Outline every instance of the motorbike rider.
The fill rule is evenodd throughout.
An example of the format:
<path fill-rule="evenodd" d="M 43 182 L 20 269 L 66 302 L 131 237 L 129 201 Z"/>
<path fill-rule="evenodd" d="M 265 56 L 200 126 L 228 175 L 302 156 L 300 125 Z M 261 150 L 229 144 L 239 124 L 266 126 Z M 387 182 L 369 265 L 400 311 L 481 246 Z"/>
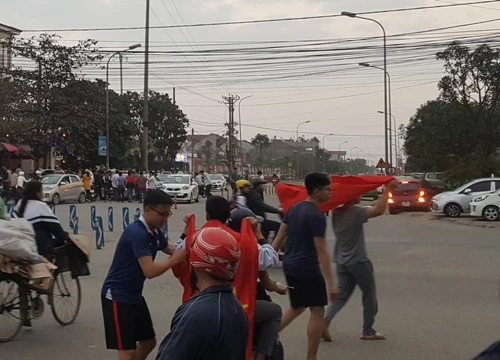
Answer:
<path fill-rule="evenodd" d="M 195 181 L 198 186 L 199 191 L 200 195 L 204 196 L 205 194 L 207 198 L 211 196 L 210 188 L 211 188 L 210 180 L 205 176 L 205 174 L 204 170 L 201 170 L 199 174 L 195 177 Z"/>
<path fill-rule="evenodd" d="M 259 277 L 257 281 L 257 294 L 256 298 L 254 323 L 258 330 L 255 346 L 256 350 L 256 360 L 264 360 L 268 358 L 272 355 L 274 345 L 278 336 L 281 322 L 282 312 L 281 306 L 270 301 L 270 297 L 267 294 L 265 290 L 283 295 L 287 293 L 287 288 L 285 285 L 272 281 L 266 269 L 271 266 L 277 266 L 278 253 L 269 251 L 270 245 L 266 243 L 264 237 L 260 231 L 259 224 L 264 220 L 261 216 L 256 216 L 250 209 L 243 207 L 235 208 L 231 213 L 231 217 L 228 223 L 230 228 L 234 231 L 240 233 L 242 221 L 245 217 L 250 219 L 259 245 Z"/>
<path fill-rule="evenodd" d="M 281 209 L 272 206 L 265 203 L 264 200 L 263 190 L 262 186 L 268 182 L 260 178 L 255 178 L 257 179 L 253 179 L 253 188 L 249 192 L 245 194 L 247 202 L 247 207 L 256 215 L 260 216 L 264 218 L 262 225 L 262 232 L 267 235 L 271 230 L 277 234 L 280 226 L 279 222 L 267 219 L 266 218 L 266 213 L 270 213 L 279 214 L 282 218 L 284 215 Z"/>

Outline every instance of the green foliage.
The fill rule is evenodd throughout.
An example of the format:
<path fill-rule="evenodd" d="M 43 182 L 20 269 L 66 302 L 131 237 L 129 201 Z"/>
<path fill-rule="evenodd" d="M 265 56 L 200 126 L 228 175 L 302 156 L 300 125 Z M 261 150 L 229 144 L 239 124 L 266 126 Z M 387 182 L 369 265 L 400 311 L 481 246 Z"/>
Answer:
<path fill-rule="evenodd" d="M 251 144 L 256 147 L 259 151 L 259 166 L 262 167 L 263 165 L 263 150 L 269 147 L 270 145 L 270 141 L 269 137 L 265 134 L 261 134 L 259 133 L 252 139 Z"/>
<path fill-rule="evenodd" d="M 407 157 L 407 171 L 450 171 L 449 181 L 462 183 L 472 178 L 492 174 L 497 168 L 496 153 L 500 145 L 500 114 L 498 110 L 498 104 L 500 93 L 500 50 L 491 48 L 487 45 L 482 45 L 473 50 L 454 41 L 445 51 L 437 53 L 436 58 L 444 63 L 445 75 L 438 84 L 440 95 L 438 99 L 430 101 L 420 107 L 403 132 L 405 140 L 404 146 Z"/>
<path fill-rule="evenodd" d="M 64 167 L 75 170 L 96 165 L 104 165 L 105 157 L 98 157 L 97 148 L 98 135 L 105 135 L 106 93 L 106 85 L 102 80 L 90 81 L 77 74 L 81 67 L 95 65 L 102 59 L 97 53 L 96 40 L 86 40 L 72 46 L 59 45 L 57 35 L 42 34 L 37 37 L 16 40 L 13 47 L 14 55 L 32 60 L 36 66 L 27 68 L 15 68 L 11 70 L 8 77 L 0 78 L 0 140 L 29 145 L 34 156 L 38 159 L 52 151 L 64 160 Z M 140 141 L 142 129 L 143 97 L 135 91 L 120 95 L 109 89 L 110 138 L 108 144 L 111 166 L 119 168 L 134 167 L 140 163 Z M 169 167 L 186 138 L 187 117 L 170 99 L 168 95 L 151 91 L 149 106 L 150 136 L 150 163 L 160 167 Z"/>

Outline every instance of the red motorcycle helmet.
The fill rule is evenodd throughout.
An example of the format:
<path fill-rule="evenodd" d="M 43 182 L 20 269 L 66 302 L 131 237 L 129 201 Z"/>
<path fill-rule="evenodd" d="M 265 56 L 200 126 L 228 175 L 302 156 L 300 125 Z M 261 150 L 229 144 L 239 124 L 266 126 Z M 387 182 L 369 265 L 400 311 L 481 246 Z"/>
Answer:
<path fill-rule="evenodd" d="M 239 264 L 241 254 L 239 246 L 234 237 L 222 228 L 212 228 L 203 228 L 195 234 L 192 245 L 189 257 L 189 261 L 195 270 L 203 272 L 215 278 L 227 280 L 233 280 Z"/>

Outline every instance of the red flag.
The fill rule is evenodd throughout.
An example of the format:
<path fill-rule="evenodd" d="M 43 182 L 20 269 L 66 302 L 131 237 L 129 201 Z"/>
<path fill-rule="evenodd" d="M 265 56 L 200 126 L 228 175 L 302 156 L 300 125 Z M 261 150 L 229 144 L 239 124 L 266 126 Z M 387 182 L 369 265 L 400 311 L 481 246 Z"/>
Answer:
<path fill-rule="evenodd" d="M 250 224 L 246 218 L 242 222 L 241 233 L 237 233 L 219 221 L 213 220 L 207 221 L 202 228 L 211 227 L 221 227 L 228 232 L 234 237 L 240 246 L 241 254 L 240 263 L 233 282 L 234 292 L 241 304 L 247 316 L 249 328 L 248 332 L 247 351 L 246 359 L 250 360 L 252 351 L 255 306 L 256 290 L 256 283 L 258 275 L 258 249 L 256 239 Z M 190 282 L 191 270 L 191 266 L 189 262 L 185 262 L 172 268 L 174 274 L 179 280 L 184 289 L 182 301 L 184 303 L 194 295 Z M 188 225 L 188 231 L 186 238 L 186 250 L 189 256 L 190 247 L 193 237 L 196 232 L 195 227 L 195 220 L 194 215 L 190 219 Z"/>
<path fill-rule="evenodd" d="M 387 183 L 395 178 L 387 176 L 330 176 L 332 193 L 330 200 L 320 206 L 322 212 L 327 212 L 339 206 L 362 196 L 362 195 Z M 306 200 L 307 196 L 306 186 L 281 183 L 276 184 L 277 196 L 285 213 L 290 207 L 298 202 Z"/>

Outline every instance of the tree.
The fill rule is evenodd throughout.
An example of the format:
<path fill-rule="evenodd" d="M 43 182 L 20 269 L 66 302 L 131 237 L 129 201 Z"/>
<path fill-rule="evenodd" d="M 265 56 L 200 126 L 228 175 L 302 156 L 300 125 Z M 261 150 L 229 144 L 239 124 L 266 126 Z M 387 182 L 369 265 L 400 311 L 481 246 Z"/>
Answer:
<path fill-rule="evenodd" d="M 263 159 L 262 154 L 264 149 L 270 146 L 270 142 L 269 137 L 265 134 L 261 134 L 259 133 L 252 139 L 251 144 L 258 149 L 259 153 L 259 165 L 262 169 L 263 161 Z"/>
<path fill-rule="evenodd" d="M 67 121 L 73 121 L 68 116 L 68 108 L 61 111 L 57 105 L 62 89 L 78 80 L 77 70 L 84 66 L 94 65 L 101 59 L 101 55 L 97 54 L 94 40 L 81 41 L 72 46 L 66 46 L 59 44 L 57 35 L 41 34 L 37 37 L 21 38 L 15 41 L 13 45 L 13 53 L 15 57 L 31 60 L 35 66 L 22 68 L 14 67 L 9 73 L 17 89 L 17 93 L 22 95 L 11 104 L 11 109 L 16 109 L 11 115 L 13 120 L 21 122 L 23 131 L 16 135 L 16 141 L 30 145 L 35 156 L 39 158 L 45 155 L 52 150 L 53 142 L 52 134 L 60 131 Z M 78 106 L 75 100 L 74 107 Z"/>
<path fill-rule="evenodd" d="M 200 152 L 202 156 L 204 164 L 205 169 L 211 169 L 213 164 L 212 164 L 214 148 L 213 150 L 213 144 L 210 140 L 206 140 L 204 144 L 200 147 Z"/>
<path fill-rule="evenodd" d="M 439 98 L 428 102 L 419 108 L 404 130 L 404 149 L 407 156 L 407 171 L 437 171 L 450 170 L 454 172 L 465 164 L 470 165 L 476 161 L 486 164 L 486 159 L 495 157 L 497 149 L 500 145 L 500 114 L 498 110 L 500 91 L 500 51 L 483 44 L 473 50 L 454 41 L 445 51 L 437 53 L 436 59 L 444 62 L 445 75 L 438 84 L 440 91 Z"/>
<path fill-rule="evenodd" d="M 472 120 L 475 126 L 474 130 L 481 141 L 475 142 L 473 151 L 481 156 L 488 157 L 495 153 L 500 143 L 500 118 L 498 114 L 498 105 L 500 93 L 500 50 L 491 48 L 485 44 L 479 46 L 473 51 L 457 42 L 453 42 L 445 51 L 437 53 L 436 58 L 443 61 L 446 74 L 441 80 L 438 86 L 441 91 L 440 98 L 449 103 L 460 105 L 462 117 Z"/>

